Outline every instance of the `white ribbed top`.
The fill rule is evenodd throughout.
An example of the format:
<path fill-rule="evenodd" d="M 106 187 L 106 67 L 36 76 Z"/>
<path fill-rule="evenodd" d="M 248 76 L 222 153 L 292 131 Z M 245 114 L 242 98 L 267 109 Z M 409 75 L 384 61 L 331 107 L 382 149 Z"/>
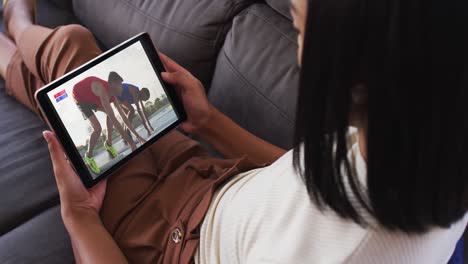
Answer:
<path fill-rule="evenodd" d="M 271 166 L 239 175 L 220 189 L 212 203 L 201 228 L 201 237 L 194 263 L 252 264 L 273 263 L 363 263 L 446 263 L 450 257 L 467 224 L 468 214 L 449 229 L 435 228 L 426 234 L 417 236 L 408 236 L 402 233 L 388 232 L 378 227 L 365 229 L 351 221 L 340 218 L 331 210 L 321 212 L 309 197 L 303 181 L 293 168 L 292 150 Z M 351 148 L 349 157 L 360 179 L 365 179 L 366 173 L 365 162 L 361 155 L 357 143 Z"/>

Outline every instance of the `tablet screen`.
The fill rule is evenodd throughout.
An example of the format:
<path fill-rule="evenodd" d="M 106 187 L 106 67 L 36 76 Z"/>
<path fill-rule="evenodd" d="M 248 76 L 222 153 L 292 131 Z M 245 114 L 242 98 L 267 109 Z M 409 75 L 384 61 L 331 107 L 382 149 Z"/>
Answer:
<path fill-rule="evenodd" d="M 170 99 L 152 65 L 141 42 L 137 42 L 71 79 L 47 93 L 47 95 L 83 161 L 86 165 L 93 179 L 97 178 L 112 166 L 132 153 L 146 142 L 176 122 L 179 118 Z"/>

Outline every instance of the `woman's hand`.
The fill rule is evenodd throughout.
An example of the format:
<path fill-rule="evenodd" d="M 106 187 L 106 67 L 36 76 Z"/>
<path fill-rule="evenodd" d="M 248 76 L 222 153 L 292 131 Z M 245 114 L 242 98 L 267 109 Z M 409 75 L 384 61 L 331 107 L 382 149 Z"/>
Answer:
<path fill-rule="evenodd" d="M 60 145 L 54 133 L 44 130 L 43 135 L 48 143 L 56 181 L 60 196 L 62 217 L 66 226 L 70 222 L 80 218 L 81 215 L 88 214 L 96 214 L 97 217 L 101 208 L 106 188 L 106 180 L 101 182 L 90 190 L 87 190 L 68 162 Z"/>
<path fill-rule="evenodd" d="M 187 121 L 182 124 L 181 127 L 185 132 L 192 134 L 198 134 L 199 131 L 203 129 L 210 119 L 213 113 L 213 107 L 209 102 L 206 95 L 205 90 L 201 82 L 197 79 L 189 72 L 184 68 L 168 57 L 161 53 L 159 53 L 162 61 L 167 71 L 162 73 L 162 77 L 164 81 L 174 86 L 182 101 L 187 114 Z"/>
<path fill-rule="evenodd" d="M 272 163 L 285 153 L 285 150 L 277 147 L 257 137 L 241 127 L 229 118 L 220 112 L 208 102 L 203 86 L 199 80 L 198 80 L 185 69 L 163 54 L 160 54 L 161 59 L 166 68 L 167 72 L 162 73 L 163 80 L 174 86 L 183 102 L 188 118 L 181 126 L 184 131 L 196 135 L 201 139 L 210 144 L 226 158 L 238 158 L 246 155 L 257 164 Z M 236 141 L 236 145 L 231 143 Z"/>

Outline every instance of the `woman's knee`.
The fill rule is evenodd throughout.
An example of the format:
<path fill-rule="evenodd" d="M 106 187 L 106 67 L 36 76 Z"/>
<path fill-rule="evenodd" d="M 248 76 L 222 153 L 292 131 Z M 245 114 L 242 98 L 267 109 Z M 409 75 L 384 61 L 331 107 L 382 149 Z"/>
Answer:
<path fill-rule="evenodd" d="M 96 40 L 91 32 L 86 28 L 80 25 L 73 24 L 60 27 L 56 33 L 56 37 L 61 40 L 60 48 L 67 50 L 62 50 L 64 54 L 68 54 L 69 57 L 67 61 L 77 65 L 70 65 L 71 68 L 75 68 L 99 55 L 101 51 L 97 44 Z"/>
<path fill-rule="evenodd" d="M 46 57 L 50 59 L 44 63 L 48 66 L 50 76 L 46 76 L 51 80 L 58 78 L 70 71 L 75 69 L 101 54 L 101 52 L 93 35 L 88 29 L 80 25 L 67 25 L 56 29 L 56 31 L 53 35 L 51 40 L 53 44 L 51 47 L 53 56 Z"/>
<path fill-rule="evenodd" d="M 96 41 L 92 33 L 87 28 L 77 24 L 72 24 L 70 25 L 63 26 L 58 30 L 57 35 L 62 39 L 71 43 L 75 43 L 79 44 L 91 42 L 90 44 L 95 45 Z M 78 45 L 81 46 L 83 45 Z"/>

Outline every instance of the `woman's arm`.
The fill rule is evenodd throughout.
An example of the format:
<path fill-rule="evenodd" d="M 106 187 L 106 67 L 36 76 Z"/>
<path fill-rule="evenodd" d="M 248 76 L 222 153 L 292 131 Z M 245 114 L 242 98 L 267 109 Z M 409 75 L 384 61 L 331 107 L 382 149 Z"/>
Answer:
<path fill-rule="evenodd" d="M 72 241 L 73 250 L 77 263 L 128 263 L 124 255 L 110 235 L 104 227 L 99 217 L 99 213 L 105 193 L 106 187 L 106 180 L 101 182 L 91 189 L 86 189 L 79 178 L 66 160 L 64 153 L 54 133 L 46 131 L 44 137 L 48 143 L 56 181 L 59 192 L 61 204 L 61 212 L 63 221 Z"/>
<path fill-rule="evenodd" d="M 77 264 L 81 264 L 84 262 L 81 259 L 81 257 L 78 250 L 77 249 L 75 245 L 74 239 L 70 238 L 72 248 L 75 259 L 75 263 Z"/>
<path fill-rule="evenodd" d="M 269 163 L 273 162 L 285 153 L 286 151 L 255 136 L 238 125 L 226 116 L 217 110 L 208 101 L 203 86 L 199 80 L 198 80 L 185 69 L 163 54 L 159 54 L 167 70 L 162 75 L 163 79 L 174 86 L 182 100 L 189 119 L 181 125 L 181 128 L 188 133 L 194 134 L 215 147 L 220 153 L 229 158 L 233 158 L 248 155 L 250 159 L 258 163 Z"/>
<path fill-rule="evenodd" d="M 67 220 L 64 218 L 65 225 L 73 243 L 74 252 L 77 263 L 128 263 L 125 257 L 116 243 L 104 227 L 97 213 L 83 210 L 79 215 L 75 215 Z"/>
<path fill-rule="evenodd" d="M 214 147 L 227 158 L 234 158 L 246 155 L 254 161 L 258 163 L 272 163 L 280 157 L 285 154 L 286 151 L 272 144 L 257 137 L 240 126 L 218 110 L 213 107 L 210 120 L 195 134 L 197 136 Z"/>

